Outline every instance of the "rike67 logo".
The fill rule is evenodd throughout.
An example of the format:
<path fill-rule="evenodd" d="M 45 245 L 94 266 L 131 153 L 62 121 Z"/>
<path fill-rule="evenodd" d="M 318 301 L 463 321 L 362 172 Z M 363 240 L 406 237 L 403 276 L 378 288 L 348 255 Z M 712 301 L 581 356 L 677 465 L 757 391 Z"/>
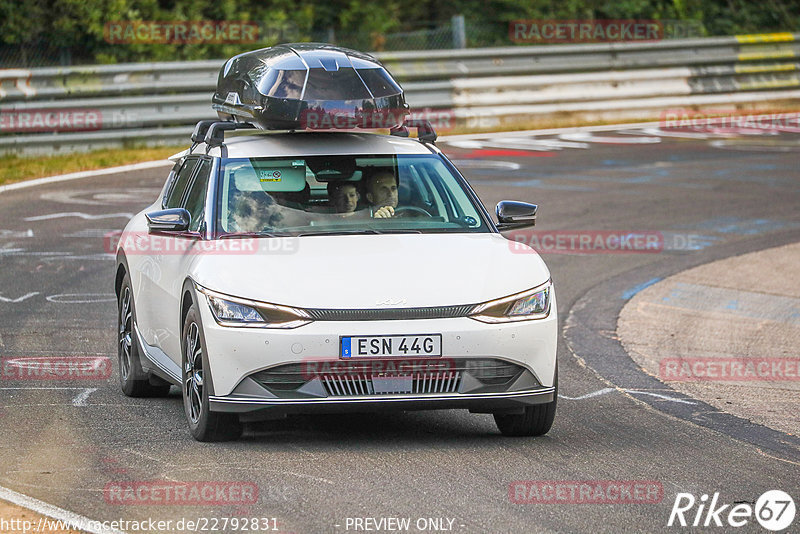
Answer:
<path fill-rule="evenodd" d="M 709 502 L 709 495 L 703 493 L 698 500 L 692 493 L 677 493 L 667 524 L 668 527 L 674 526 L 709 527 L 741 527 L 747 525 L 754 519 L 765 529 L 776 532 L 786 529 L 793 523 L 796 513 L 795 502 L 789 494 L 780 490 L 770 490 L 763 493 L 756 501 L 754 506 L 748 502 L 735 502 L 731 504 L 720 504 L 720 492 L 715 492 Z"/>

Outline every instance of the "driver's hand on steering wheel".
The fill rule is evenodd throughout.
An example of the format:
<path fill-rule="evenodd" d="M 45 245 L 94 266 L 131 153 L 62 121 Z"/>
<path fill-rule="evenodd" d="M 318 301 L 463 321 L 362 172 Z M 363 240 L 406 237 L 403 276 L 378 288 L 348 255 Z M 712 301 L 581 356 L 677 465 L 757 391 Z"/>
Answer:
<path fill-rule="evenodd" d="M 395 211 L 392 206 L 384 206 L 374 211 L 373 216 L 375 218 L 390 218 L 394 216 Z"/>

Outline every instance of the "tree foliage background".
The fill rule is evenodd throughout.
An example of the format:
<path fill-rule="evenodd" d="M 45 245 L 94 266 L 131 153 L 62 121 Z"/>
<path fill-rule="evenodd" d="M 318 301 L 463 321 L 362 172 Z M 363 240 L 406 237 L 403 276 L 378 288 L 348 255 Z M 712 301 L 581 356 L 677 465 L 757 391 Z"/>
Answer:
<path fill-rule="evenodd" d="M 509 46 L 508 22 L 522 19 L 664 19 L 694 22 L 705 36 L 780 31 L 797 31 L 800 26 L 800 0 L 561 0 L 454 0 L 446 2 L 439 0 L 324 0 L 0 0 L 0 66 L 16 62 L 32 66 L 63 63 L 102 63 L 220 58 L 256 48 L 251 44 L 109 44 L 104 38 L 104 25 L 118 21 L 193 21 L 202 20 L 257 21 L 282 30 L 270 33 L 260 45 L 266 46 L 286 41 L 333 40 L 340 44 L 370 50 L 385 49 L 387 36 L 404 35 L 409 39 L 431 38 L 421 31 L 448 24 L 453 15 L 462 14 L 466 22 L 468 46 Z M 448 47 L 445 41 L 428 43 L 420 48 Z"/>

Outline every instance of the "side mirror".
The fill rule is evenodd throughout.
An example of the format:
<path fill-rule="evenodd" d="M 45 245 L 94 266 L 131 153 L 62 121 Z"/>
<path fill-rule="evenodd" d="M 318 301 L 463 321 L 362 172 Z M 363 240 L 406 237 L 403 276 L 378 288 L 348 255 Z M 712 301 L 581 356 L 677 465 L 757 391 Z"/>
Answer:
<path fill-rule="evenodd" d="M 496 207 L 496 214 L 498 221 L 497 227 L 501 231 L 535 225 L 538 207 L 537 205 L 523 202 L 513 201 L 500 201 Z"/>
<path fill-rule="evenodd" d="M 145 215 L 148 223 L 149 232 L 184 232 L 188 230 L 191 219 L 190 213 L 185 208 L 172 208 L 164 210 L 152 212 Z"/>

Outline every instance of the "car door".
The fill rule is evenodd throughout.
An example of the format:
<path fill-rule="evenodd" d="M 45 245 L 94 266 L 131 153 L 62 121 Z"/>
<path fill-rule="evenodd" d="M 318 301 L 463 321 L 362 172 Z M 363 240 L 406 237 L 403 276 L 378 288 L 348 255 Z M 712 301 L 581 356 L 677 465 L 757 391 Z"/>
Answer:
<path fill-rule="evenodd" d="M 204 236 L 206 229 L 205 211 L 207 199 L 209 195 L 209 184 L 213 163 L 213 159 L 204 157 L 199 160 L 191 179 L 185 189 L 178 207 L 184 207 L 190 214 L 190 223 L 188 232 L 177 234 L 158 236 L 163 241 L 161 247 L 163 251 L 158 258 L 157 263 L 161 276 L 155 283 L 158 287 L 156 291 L 162 297 L 154 302 L 153 318 L 163 331 L 158 338 L 158 345 L 176 364 L 180 364 L 180 331 L 182 326 L 180 318 L 180 302 L 183 285 L 189 266 L 197 251 L 196 245 Z"/>

